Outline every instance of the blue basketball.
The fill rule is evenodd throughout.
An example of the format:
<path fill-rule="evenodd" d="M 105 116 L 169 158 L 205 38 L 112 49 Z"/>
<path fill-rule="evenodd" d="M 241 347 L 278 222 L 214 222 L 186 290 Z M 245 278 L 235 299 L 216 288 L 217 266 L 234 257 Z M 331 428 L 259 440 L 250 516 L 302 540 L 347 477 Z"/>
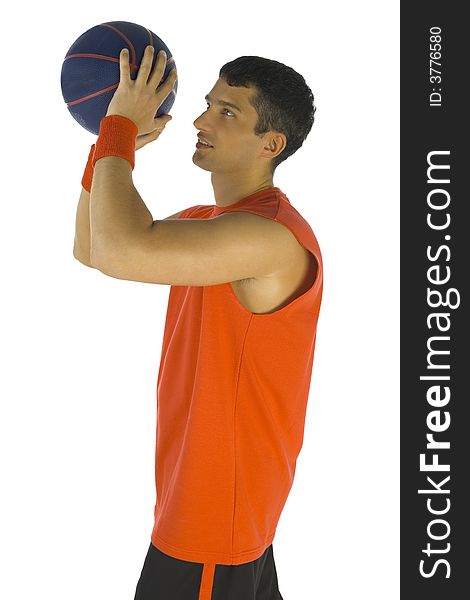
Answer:
<path fill-rule="evenodd" d="M 163 41 L 149 29 L 135 23 L 123 21 L 114 21 L 100 24 L 86 31 L 74 42 L 67 52 L 62 66 L 61 77 L 61 87 L 64 100 L 70 113 L 77 122 L 93 134 L 98 135 L 101 119 L 106 116 L 107 109 L 120 80 L 120 65 L 119 54 L 125 46 L 129 52 L 129 63 L 131 67 L 131 79 L 135 81 L 147 44 L 155 47 L 153 62 L 154 66 L 159 50 L 165 50 L 167 57 L 167 63 L 162 80 L 164 80 L 175 65 L 171 52 Z M 176 80 L 173 89 L 156 112 L 155 117 L 168 114 L 174 102 L 177 90 Z"/>

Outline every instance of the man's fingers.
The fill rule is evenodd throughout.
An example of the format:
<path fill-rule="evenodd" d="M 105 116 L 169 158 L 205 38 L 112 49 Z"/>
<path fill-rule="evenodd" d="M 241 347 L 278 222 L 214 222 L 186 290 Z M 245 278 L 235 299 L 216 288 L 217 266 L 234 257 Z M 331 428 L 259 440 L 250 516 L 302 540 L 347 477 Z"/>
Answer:
<path fill-rule="evenodd" d="M 162 79 L 167 65 L 167 57 L 165 52 L 161 50 L 158 54 L 157 60 L 151 75 L 148 81 L 149 86 L 156 90 Z"/>
<path fill-rule="evenodd" d="M 123 48 L 120 53 L 119 60 L 120 58 L 120 81 L 129 82 L 130 78 L 129 53 L 127 49 Z"/>
<path fill-rule="evenodd" d="M 177 68 L 173 68 L 168 75 L 163 83 L 160 84 L 156 90 L 156 94 L 158 94 L 161 99 L 160 105 L 171 92 L 174 88 L 174 85 L 177 78 L 176 69 Z"/>
<path fill-rule="evenodd" d="M 143 57 L 140 65 L 137 77 L 135 81 L 137 85 L 141 85 L 142 86 L 147 85 L 148 76 L 152 67 L 153 58 L 154 54 L 154 48 L 152 45 L 148 45 L 145 49 Z"/>
<path fill-rule="evenodd" d="M 136 147 L 135 145 L 136 150 L 141 148 L 151 142 L 156 140 L 159 136 L 161 133 L 161 129 L 156 129 L 146 134 L 143 134 L 139 136 L 137 136 L 136 141 Z"/>
<path fill-rule="evenodd" d="M 154 131 L 158 131 L 159 134 L 163 130 L 165 126 L 172 119 L 173 118 L 169 115 L 161 115 L 161 116 L 154 119 Z"/>

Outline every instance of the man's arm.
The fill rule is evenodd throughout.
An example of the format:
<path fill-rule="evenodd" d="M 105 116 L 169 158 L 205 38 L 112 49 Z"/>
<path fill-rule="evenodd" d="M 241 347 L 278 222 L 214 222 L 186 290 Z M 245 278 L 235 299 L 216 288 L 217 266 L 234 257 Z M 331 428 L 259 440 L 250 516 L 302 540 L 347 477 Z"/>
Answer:
<path fill-rule="evenodd" d="M 153 227 L 153 217 L 137 190 L 133 184 L 131 163 L 120 156 L 111 155 L 100 158 L 95 164 L 90 196 L 91 261 L 101 272 L 101 267 L 114 257 L 115 252 L 124 253 L 147 231 Z"/>
<path fill-rule="evenodd" d="M 90 223 L 90 194 L 82 187 L 76 214 L 76 225 L 73 252 L 73 256 L 81 263 L 91 268 L 97 268 L 91 262 L 91 246 Z M 177 219 L 183 211 L 180 211 L 161 220 L 170 220 Z"/>
<path fill-rule="evenodd" d="M 90 212 L 89 208 L 90 202 L 90 193 L 88 192 L 82 187 L 76 214 L 76 225 L 74 242 L 73 255 L 77 260 L 88 267 L 95 268 L 91 263 L 91 247 L 90 224 Z"/>

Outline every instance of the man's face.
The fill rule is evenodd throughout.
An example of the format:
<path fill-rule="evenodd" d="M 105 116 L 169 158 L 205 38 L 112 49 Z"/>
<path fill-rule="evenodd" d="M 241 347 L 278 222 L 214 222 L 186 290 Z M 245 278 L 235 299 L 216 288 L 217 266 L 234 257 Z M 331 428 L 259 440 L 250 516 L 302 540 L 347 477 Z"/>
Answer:
<path fill-rule="evenodd" d="M 208 95 L 207 108 L 194 122 L 198 134 L 214 147 L 208 148 L 196 148 L 192 159 L 194 163 L 202 169 L 216 173 L 245 173 L 268 168 L 269 158 L 260 158 L 259 154 L 263 149 L 266 142 L 263 138 L 255 135 L 254 128 L 258 118 L 257 112 L 248 100 L 255 92 L 254 88 L 238 87 L 231 87 L 220 77 Z M 239 110 L 235 108 L 228 103 L 235 105 Z"/>

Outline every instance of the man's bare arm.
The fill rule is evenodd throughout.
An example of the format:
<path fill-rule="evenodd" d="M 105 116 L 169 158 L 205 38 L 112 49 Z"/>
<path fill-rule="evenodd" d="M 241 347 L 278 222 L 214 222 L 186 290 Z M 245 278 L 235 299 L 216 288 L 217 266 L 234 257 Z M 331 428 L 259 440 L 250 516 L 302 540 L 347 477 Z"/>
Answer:
<path fill-rule="evenodd" d="M 73 253 L 74 257 L 80 262 L 88 267 L 95 268 L 91 263 L 91 246 L 90 223 L 90 214 L 89 210 L 90 194 L 82 187 L 76 214 L 76 226 Z M 177 219 L 183 211 L 171 215 L 161 220 L 166 220 Z"/>
<path fill-rule="evenodd" d="M 95 268 L 91 263 L 91 246 L 90 223 L 90 214 L 89 210 L 90 200 L 90 193 L 88 192 L 82 187 L 76 214 L 76 226 L 74 242 L 73 255 L 77 260 L 88 267 Z"/>

